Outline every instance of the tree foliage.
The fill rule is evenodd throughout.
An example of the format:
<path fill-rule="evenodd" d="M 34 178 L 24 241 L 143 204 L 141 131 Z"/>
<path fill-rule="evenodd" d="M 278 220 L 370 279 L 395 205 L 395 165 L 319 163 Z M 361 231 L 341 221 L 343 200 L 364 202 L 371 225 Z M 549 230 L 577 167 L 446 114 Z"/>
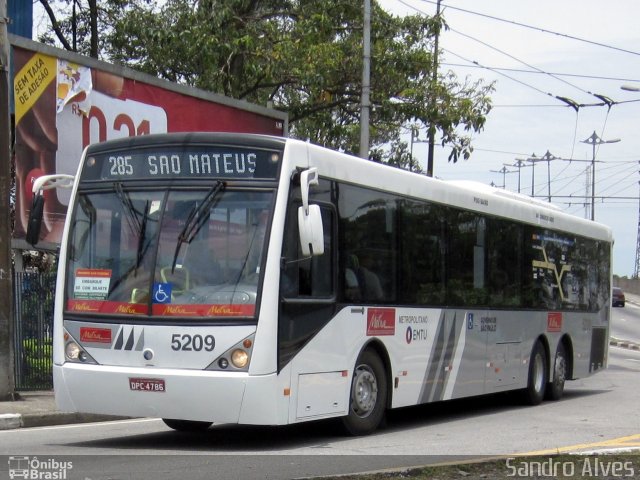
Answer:
<path fill-rule="evenodd" d="M 363 13 L 361 2 L 341 0 L 168 0 L 160 6 L 144 0 L 105 0 L 97 8 L 100 56 L 104 59 L 120 63 L 170 81 L 189 85 L 262 105 L 268 104 L 289 114 L 291 136 L 352 153 L 358 152 L 362 64 Z M 461 81 L 452 72 L 440 73 L 435 84 L 432 80 L 434 34 L 445 27 L 442 17 L 413 16 L 395 17 L 385 12 L 373 1 L 371 43 L 371 158 L 405 167 L 414 163 L 413 159 L 399 161 L 404 153 L 383 146 L 401 146 L 400 136 L 410 125 L 425 128 L 433 124 L 442 144 L 451 148 L 450 160 L 470 157 L 470 134 L 481 130 L 490 109 L 490 94 L 494 86 L 478 82 Z M 91 51 L 90 32 L 83 30 L 78 49 L 84 53 Z M 59 22 L 68 34 L 71 23 L 68 15 Z M 44 5 L 51 0 L 40 0 Z"/>

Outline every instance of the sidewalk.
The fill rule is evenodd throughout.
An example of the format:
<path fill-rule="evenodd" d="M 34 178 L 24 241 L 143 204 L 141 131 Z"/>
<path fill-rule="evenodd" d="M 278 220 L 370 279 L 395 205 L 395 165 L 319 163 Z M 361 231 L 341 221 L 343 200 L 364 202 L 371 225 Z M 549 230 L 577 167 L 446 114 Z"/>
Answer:
<path fill-rule="evenodd" d="M 122 417 L 92 414 L 67 413 L 61 412 L 56 409 L 53 392 L 20 392 L 18 401 L 0 401 L 0 430 L 70 424 L 114 420 L 121 419 Z"/>

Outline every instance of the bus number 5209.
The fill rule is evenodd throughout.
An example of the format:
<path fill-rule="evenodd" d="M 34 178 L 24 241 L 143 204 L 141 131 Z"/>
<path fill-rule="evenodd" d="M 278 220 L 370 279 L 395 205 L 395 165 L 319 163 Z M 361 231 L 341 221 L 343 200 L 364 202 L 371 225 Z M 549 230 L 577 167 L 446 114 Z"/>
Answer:
<path fill-rule="evenodd" d="M 214 350 L 215 344 L 215 339 L 213 335 L 209 335 L 203 336 L 198 334 L 194 335 L 184 334 L 172 334 L 171 348 L 175 351 L 200 351 L 204 350 L 210 352 Z"/>

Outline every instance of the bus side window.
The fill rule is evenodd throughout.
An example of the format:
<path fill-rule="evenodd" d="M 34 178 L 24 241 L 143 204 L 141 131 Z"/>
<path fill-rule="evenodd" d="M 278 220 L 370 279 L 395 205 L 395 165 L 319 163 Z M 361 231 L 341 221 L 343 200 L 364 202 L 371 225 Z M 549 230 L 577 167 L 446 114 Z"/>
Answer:
<path fill-rule="evenodd" d="M 288 209 L 283 244 L 283 259 L 280 284 L 281 295 L 286 298 L 311 297 L 330 297 L 333 293 L 333 234 L 333 214 L 330 208 L 322 206 L 321 211 L 324 229 L 324 254 L 306 258 L 302 253 L 300 246 L 297 223 L 297 213 L 298 203 L 293 202 Z"/>

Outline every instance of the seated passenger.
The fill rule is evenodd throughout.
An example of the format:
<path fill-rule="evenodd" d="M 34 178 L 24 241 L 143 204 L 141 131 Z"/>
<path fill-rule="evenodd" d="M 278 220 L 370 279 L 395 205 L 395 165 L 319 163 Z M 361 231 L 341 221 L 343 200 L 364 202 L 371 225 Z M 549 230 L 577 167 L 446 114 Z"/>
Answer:
<path fill-rule="evenodd" d="M 222 274 L 222 270 L 209 244 L 206 240 L 196 240 L 187 246 L 182 266 L 188 273 L 190 281 L 190 288 L 206 285 L 217 285 L 225 282 Z"/>
<path fill-rule="evenodd" d="M 376 301 L 384 299 L 384 292 L 379 277 L 373 271 L 368 268 L 373 264 L 373 260 L 370 254 L 365 253 L 361 256 L 361 260 L 355 255 L 351 255 L 349 259 L 347 271 L 353 272 L 357 280 L 357 288 L 360 293 L 354 293 L 356 287 L 347 285 L 350 290 L 346 293 L 354 300 L 360 299 L 364 301 Z M 350 283 L 354 284 L 352 278 Z M 346 276 L 349 273 L 345 272 Z"/>

